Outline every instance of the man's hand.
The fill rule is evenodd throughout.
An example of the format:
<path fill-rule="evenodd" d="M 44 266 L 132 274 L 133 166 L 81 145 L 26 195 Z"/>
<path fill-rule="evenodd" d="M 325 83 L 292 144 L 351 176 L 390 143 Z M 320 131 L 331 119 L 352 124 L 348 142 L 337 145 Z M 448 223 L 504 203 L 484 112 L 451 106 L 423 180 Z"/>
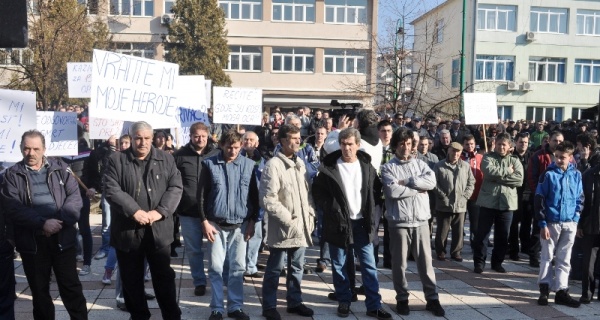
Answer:
<path fill-rule="evenodd" d="M 583 229 L 577 229 L 576 236 L 579 238 L 583 238 L 584 234 Z"/>
<path fill-rule="evenodd" d="M 89 188 L 86 192 L 86 196 L 91 199 L 95 196 L 96 192 L 97 191 L 93 188 Z"/>
<path fill-rule="evenodd" d="M 215 235 L 219 233 L 218 232 L 215 227 L 212 226 L 208 220 L 204 220 L 202 224 L 203 224 L 203 229 L 204 235 L 207 239 L 209 242 L 213 243 L 215 240 Z"/>
<path fill-rule="evenodd" d="M 513 165 L 510 165 L 508 168 L 508 170 L 509 174 L 513 174 L 514 173 L 514 169 Z"/>
<path fill-rule="evenodd" d="M 578 148 L 579 152 L 580 158 L 583 159 L 587 160 L 589 157 L 591 152 L 590 147 L 591 146 L 583 146 L 580 148 Z"/>
<path fill-rule="evenodd" d="M 150 221 L 149 224 L 151 224 L 162 219 L 164 217 L 159 212 L 155 210 L 152 210 L 148 212 L 148 216 Z"/>
<path fill-rule="evenodd" d="M 55 219 L 49 219 L 47 220 L 46 220 L 43 226 L 43 231 L 46 236 L 49 236 L 57 233 L 62 229 L 62 225 L 63 221 Z"/>
<path fill-rule="evenodd" d="M 133 217 L 136 222 L 142 225 L 145 225 L 150 223 L 150 218 L 149 214 L 145 211 L 141 210 L 139 210 L 134 213 Z"/>
<path fill-rule="evenodd" d="M 540 229 L 540 235 L 541 239 L 547 240 L 550 239 L 550 233 L 548 228 L 546 227 Z"/>
<path fill-rule="evenodd" d="M 255 221 L 253 220 L 249 220 L 246 227 L 244 235 L 244 238 L 246 242 L 250 240 L 254 235 L 255 231 Z"/>
<path fill-rule="evenodd" d="M 337 125 L 336 129 L 340 129 L 341 130 L 349 127 L 350 125 L 350 121 L 346 115 L 341 115 L 338 121 L 338 125 Z"/>

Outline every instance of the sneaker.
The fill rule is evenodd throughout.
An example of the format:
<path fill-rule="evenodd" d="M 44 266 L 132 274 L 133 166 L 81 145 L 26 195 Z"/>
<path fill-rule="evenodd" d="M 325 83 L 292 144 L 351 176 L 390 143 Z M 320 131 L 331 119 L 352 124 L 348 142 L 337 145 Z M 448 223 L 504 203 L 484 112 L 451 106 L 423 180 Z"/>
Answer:
<path fill-rule="evenodd" d="M 549 285 L 547 284 L 541 284 L 539 285 L 540 291 L 540 295 L 538 299 L 538 305 L 544 306 L 548 305 L 549 291 Z"/>
<path fill-rule="evenodd" d="M 410 315 L 409 302 L 408 300 L 404 300 L 402 301 L 398 301 L 396 305 L 396 311 L 401 315 Z"/>
<path fill-rule="evenodd" d="M 455 255 L 451 257 L 451 259 L 457 262 L 462 262 L 463 260 L 462 256 L 460 255 Z"/>
<path fill-rule="evenodd" d="M 94 257 L 95 260 L 100 260 L 107 257 L 107 253 L 103 251 L 98 251 L 96 255 Z"/>
<path fill-rule="evenodd" d="M 217 311 L 212 311 L 209 317 L 209 320 L 222 320 L 223 318 L 222 313 Z"/>
<path fill-rule="evenodd" d="M 366 315 L 369 317 L 371 317 L 379 319 L 391 319 L 392 317 L 393 316 L 382 308 L 381 308 L 377 310 L 367 311 Z"/>
<path fill-rule="evenodd" d="M 105 272 L 102 279 L 102 283 L 105 285 L 111 285 L 111 282 L 113 270 L 107 269 L 105 269 Z"/>
<path fill-rule="evenodd" d="M 196 286 L 194 290 L 194 295 L 197 296 L 204 296 L 206 292 L 206 286 L 204 285 L 198 285 L 200 286 Z"/>
<path fill-rule="evenodd" d="M 249 320 L 250 318 L 249 316 L 240 309 L 237 310 L 233 312 L 229 312 L 227 313 L 228 317 L 240 320 Z"/>
<path fill-rule="evenodd" d="M 427 311 L 431 311 L 434 315 L 438 317 L 442 317 L 445 315 L 445 311 L 444 310 L 440 304 L 439 300 L 435 299 L 437 300 L 432 300 L 428 301 L 426 305 L 426 309 Z"/>
<path fill-rule="evenodd" d="M 281 317 L 277 309 L 273 308 L 274 309 L 263 310 L 262 315 L 263 316 L 267 319 L 265 320 L 281 320 Z"/>
<path fill-rule="evenodd" d="M 287 310 L 288 313 L 292 313 L 297 314 L 304 317 L 311 317 L 314 315 L 314 311 L 303 304 L 300 304 L 300 305 L 293 307 L 288 307 Z"/>
<path fill-rule="evenodd" d="M 492 269 L 499 273 L 506 273 L 506 272 L 505 268 L 501 265 L 497 265 L 499 266 L 493 266 Z"/>
<path fill-rule="evenodd" d="M 580 307 L 580 302 L 574 299 L 569 295 L 568 290 L 560 290 L 556 292 L 555 299 L 555 303 L 559 305 L 564 305 L 569 307 L 576 308 Z"/>
<path fill-rule="evenodd" d="M 244 277 L 255 278 L 261 278 L 261 277 L 258 272 L 253 272 L 255 273 L 246 273 L 245 272 Z"/>
<path fill-rule="evenodd" d="M 79 276 L 85 276 L 91 273 L 91 267 L 88 265 L 83 265 L 79 273 Z"/>
<path fill-rule="evenodd" d="M 337 309 L 337 315 L 340 317 L 345 318 L 349 316 L 350 310 L 350 305 L 347 303 L 340 303 Z"/>
<path fill-rule="evenodd" d="M 84 260 L 83 255 L 76 255 L 76 261 L 79 262 L 83 262 Z"/>
<path fill-rule="evenodd" d="M 327 265 L 324 263 L 319 262 L 317 265 L 316 269 L 315 267 L 315 272 L 320 273 L 324 272 L 327 268 Z"/>

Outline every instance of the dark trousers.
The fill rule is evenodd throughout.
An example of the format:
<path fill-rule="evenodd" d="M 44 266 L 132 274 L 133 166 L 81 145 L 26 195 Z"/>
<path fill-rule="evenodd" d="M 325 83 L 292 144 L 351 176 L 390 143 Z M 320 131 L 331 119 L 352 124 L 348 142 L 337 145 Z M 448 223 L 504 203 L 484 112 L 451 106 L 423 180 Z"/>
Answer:
<path fill-rule="evenodd" d="M 392 263 L 390 262 L 392 261 L 390 249 L 390 237 L 388 223 L 387 219 L 384 217 L 382 217 L 384 231 L 383 240 L 383 266 L 391 268 Z"/>
<path fill-rule="evenodd" d="M 533 210 L 530 210 L 529 205 L 529 201 L 522 201 L 520 193 L 519 195 L 518 209 L 514 211 L 510 229 L 508 241 L 509 243 L 509 255 L 512 257 L 517 256 L 520 251 L 527 253 L 529 252 L 529 248 L 531 235 L 531 227 L 533 215 Z"/>
<path fill-rule="evenodd" d="M 487 244 L 492 227 L 494 225 L 494 247 L 492 251 L 491 264 L 492 268 L 499 266 L 503 263 L 508 245 L 508 236 L 512 218 L 513 212 L 506 210 L 499 210 L 482 207 L 480 207 L 477 231 L 473 244 L 473 252 L 474 266 L 484 268 L 486 263 L 487 255 Z"/>
<path fill-rule="evenodd" d="M 174 241 L 171 245 L 171 248 L 181 247 L 181 243 L 180 236 L 181 238 L 180 227 L 180 219 L 178 214 L 173 214 L 174 228 L 173 233 Z"/>
<path fill-rule="evenodd" d="M 75 246 L 62 251 L 59 250 L 58 241 L 59 235 L 55 234 L 50 237 L 42 236 L 36 236 L 37 254 L 25 253 L 21 253 L 24 271 L 32 293 L 33 311 L 33 318 L 41 320 L 51 320 L 55 319 L 55 309 L 50 291 L 50 276 L 51 270 L 53 270 L 56 280 L 61 298 L 68 312 L 71 319 L 88 319 L 86 305 L 86 301 L 82 291 L 82 286 L 77 273 L 76 264 L 76 250 Z"/>
<path fill-rule="evenodd" d="M 436 214 L 436 222 L 437 224 L 435 242 L 435 249 L 437 254 L 446 253 L 447 238 L 450 228 L 452 229 L 452 239 L 450 252 L 452 257 L 461 256 L 461 251 L 463 247 L 463 237 L 464 219 L 465 213 L 460 213 L 442 212 L 438 211 Z"/>
<path fill-rule="evenodd" d="M 144 266 L 144 260 L 146 258 L 152 275 L 152 281 L 157 301 L 161 310 L 162 318 L 166 320 L 177 320 L 181 319 L 181 312 L 177 303 L 177 294 L 175 282 L 175 272 L 170 266 L 170 246 L 166 246 L 160 249 L 154 248 L 154 240 L 151 229 L 147 228 L 142 239 L 141 244 L 139 248 L 132 249 L 128 252 L 116 250 L 117 258 L 123 286 L 123 294 L 127 308 L 133 320 L 143 319 L 144 320 L 150 319 L 151 314 L 145 297 L 144 284 L 145 267 Z"/>
<path fill-rule="evenodd" d="M 0 242 L 0 319 L 7 320 L 14 320 L 15 318 L 14 308 L 15 294 L 15 288 L 14 257 L 14 247 L 6 240 L 2 239 Z"/>
<path fill-rule="evenodd" d="M 600 288 L 595 288 L 595 277 L 594 273 L 595 269 L 595 265 L 597 258 L 600 245 L 600 235 L 586 235 L 581 239 L 583 250 L 583 261 L 582 265 L 583 269 L 582 276 L 582 297 L 586 297 L 592 300 L 594 292 L 596 289 L 600 290 Z"/>
<path fill-rule="evenodd" d="M 92 254 L 93 246 L 93 241 L 89 219 L 90 213 L 90 205 L 91 207 L 90 199 L 84 194 L 82 197 L 83 205 L 80 211 L 80 217 L 78 221 L 79 233 L 82 237 L 83 246 L 82 250 L 83 254 L 83 265 L 91 265 Z"/>
<path fill-rule="evenodd" d="M 476 204 L 476 200 L 468 200 L 467 203 L 467 212 L 469 217 L 470 233 L 470 241 L 471 247 L 473 250 L 473 243 L 477 229 L 478 224 L 480 207 Z"/>

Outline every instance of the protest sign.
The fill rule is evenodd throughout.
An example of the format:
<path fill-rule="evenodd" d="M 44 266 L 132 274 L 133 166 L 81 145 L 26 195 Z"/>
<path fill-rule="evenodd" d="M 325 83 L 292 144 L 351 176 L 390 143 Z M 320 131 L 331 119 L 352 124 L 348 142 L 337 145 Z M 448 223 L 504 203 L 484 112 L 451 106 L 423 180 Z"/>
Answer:
<path fill-rule="evenodd" d="M 105 140 L 109 138 L 114 135 L 117 139 L 124 134 L 129 134 L 129 127 L 134 123 L 130 121 L 125 121 L 113 119 L 97 118 L 90 117 L 88 122 L 89 126 L 89 133 L 90 139 L 100 139 Z"/>
<path fill-rule="evenodd" d="M 497 104 L 496 93 L 464 93 L 463 103 L 464 104 L 465 125 L 487 124 L 493 124 L 498 122 Z"/>
<path fill-rule="evenodd" d="M 219 87 L 214 87 L 213 92 L 213 123 L 257 125 L 261 125 L 262 111 L 262 89 Z"/>
<path fill-rule="evenodd" d="M 0 89 L 0 161 L 15 162 L 22 160 L 22 155 L 20 149 L 20 139 L 24 132 L 36 128 L 36 92 Z"/>
<path fill-rule="evenodd" d="M 69 98 L 90 98 L 91 96 L 92 62 L 68 62 L 67 65 L 68 89 Z"/>
<path fill-rule="evenodd" d="M 205 85 L 205 77 L 200 75 L 201 76 L 179 76 L 177 79 L 177 95 L 179 119 L 179 124 L 176 128 L 174 137 L 178 145 L 182 145 L 188 142 L 190 133 L 189 131 L 190 127 L 193 123 L 202 122 L 207 125 L 210 125 L 207 112 L 208 110 L 208 104 L 206 100 Z"/>
<path fill-rule="evenodd" d="M 63 156 L 78 155 L 77 125 L 77 114 L 74 112 L 49 112 L 37 111 L 37 129 L 45 136 L 46 150 L 45 156 Z"/>
<path fill-rule="evenodd" d="M 205 80 L 205 84 L 206 102 L 208 107 L 210 108 L 211 106 L 212 85 L 212 80 Z"/>
<path fill-rule="evenodd" d="M 147 122 L 156 128 L 170 128 L 176 126 L 178 121 L 178 115 L 175 82 L 179 72 L 179 66 L 176 64 L 94 49 L 93 54 L 92 70 L 91 103 L 89 110 L 90 117 L 128 121 L 134 120 Z"/>

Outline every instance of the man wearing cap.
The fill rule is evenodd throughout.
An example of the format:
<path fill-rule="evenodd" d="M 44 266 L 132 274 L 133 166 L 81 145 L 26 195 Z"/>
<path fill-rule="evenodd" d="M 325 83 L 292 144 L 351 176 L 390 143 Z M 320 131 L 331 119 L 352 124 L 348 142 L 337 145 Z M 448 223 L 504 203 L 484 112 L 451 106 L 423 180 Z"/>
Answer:
<path fill-rule="evenodd" d="M 412 131 L 415 132 L 417 132 L 419 136 L 426 136 L 427 134 L 427 130 L 423 127 L 422 126 L 422 119 L 418 117 L 415 117 L 411 122 Z"/>
<path fill-rule="evenodd" d="M 463 245 L 463 235 L 464 219 L 467 208 L 467 202 L 474 190 L 475 182 L 475 178 L 469 164 L 465 161 L 461 161 L 461 154 L 463 147 L 459 142 L 453 142 L 449 145 L 447 158 L 439 162 L 435 165 L 433 170 L 435 174 L 437 182 L 434 192 L 436 197 L 435 206 L 437 212 L 436 216 L 437 226 L 435 245 L 438 260 L 445 260 L 446 256 L 446 241 L 450 227 L 452 230 L 452 241 L 450 253 L 453 260 L 460 262 L 462 261 L 461 252 Z"/>

